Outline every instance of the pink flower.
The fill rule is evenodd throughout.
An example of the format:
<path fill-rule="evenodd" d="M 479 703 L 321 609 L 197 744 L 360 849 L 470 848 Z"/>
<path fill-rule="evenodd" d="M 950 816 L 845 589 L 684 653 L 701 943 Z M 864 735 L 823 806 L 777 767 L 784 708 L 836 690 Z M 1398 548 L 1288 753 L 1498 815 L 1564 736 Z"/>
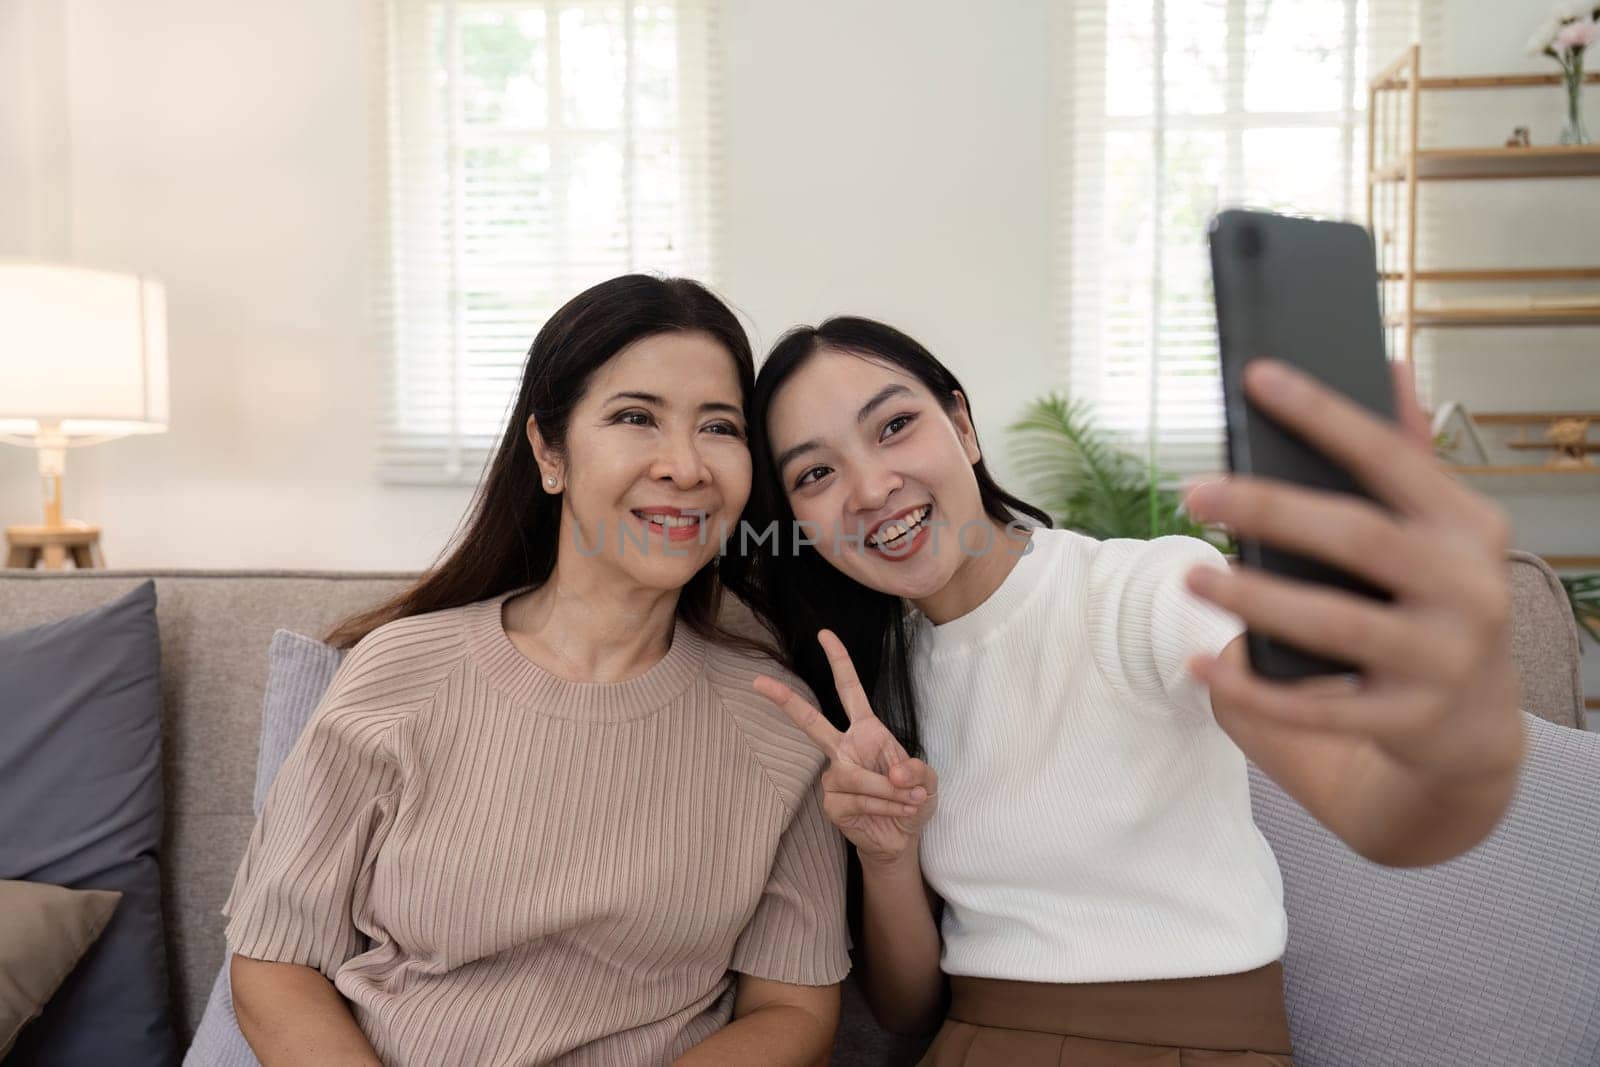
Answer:
<path fill-rule="evenodd" d="M 1561 27 L 1554 39 L 1553 48 L 1559 54 L 1584 49 L 1595 40 L 1598 33 L 1596 23 L 1591 19 L 1585 19 L 1567 23 Z"/>

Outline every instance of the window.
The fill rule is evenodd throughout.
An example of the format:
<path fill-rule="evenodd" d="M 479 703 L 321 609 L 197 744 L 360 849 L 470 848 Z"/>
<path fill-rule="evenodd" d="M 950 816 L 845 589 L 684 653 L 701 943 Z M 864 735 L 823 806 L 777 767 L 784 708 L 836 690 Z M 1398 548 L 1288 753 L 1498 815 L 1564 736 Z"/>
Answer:
<path fill-rule="evenodd" d="M 1364 169 L 1367 71 L 1382 67 L 1415 38 L 1423 0 L 1076 0 L 1057 9 L 1053 67 L 1057 89 L 1056 204 L 1058 340 L 1065 353 L 1069 393 L 1090 403 L 1099 425 L 1154 453 L 1159 464 L 1172 473 L 1222 469 L 1222 410 L 1205 225 L 1219 207 L 1237 205 L 1365 221 Z"/>
<path fill-rule="evenodd" d="M 504 428 L 530 343 L 547 316 L 582 288 L 631 270 L 714 278 L 715 122 L 713 0 L 386 0 L 385 94 L 379 311 L 389 375 L 388 402 L 380 460 L 384 479 L 404 483 L 474 483 Z"/>

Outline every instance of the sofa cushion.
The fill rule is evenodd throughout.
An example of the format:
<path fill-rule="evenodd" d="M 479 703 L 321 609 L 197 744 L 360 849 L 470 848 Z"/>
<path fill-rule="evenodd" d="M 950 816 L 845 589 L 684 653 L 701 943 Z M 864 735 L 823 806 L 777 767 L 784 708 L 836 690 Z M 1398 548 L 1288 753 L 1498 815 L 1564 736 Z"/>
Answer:
<path fill-rule="evenodd" d="M 96 890 L 73 890 L 43 883 L 7 880 L 0 882 L 0 1060 L 10 1050 L 24 1025 L 37 1016 L 62 982 L 102 932 L 121 898 L 121 893 Z"/>
<path fill-rule="evenodd" d="M 1282 870 L 1288 919 L 1285 985 L 1296 1067 L 1361 1064 L 1465 1064 L 1591 1067 L 1600 1062 L 1600 867 L 1600 737 L 1524 716 L 1528 746 L 1526 763 L 1512 805 L 1497 831 L 1475 849 L 1442 865 L 1416 869 L 1382 868 L 1355 855 L 1258 770 L 1250 769 L 1255 821 L 1272 846 Z"/>
<path fill-rule="evenodd" d="M 162 750 L 166 808 L 162 872 L 175 1027 L 184 1046 L 191 1040 L 224 954 L 222 905 L 231 887 L 254 822 L 251 807 L 270 641 L 280 627 L 318 636 L 354 612 L 367 610 L 410 586 L 416 575 L 326 572 L 29 570 L 0 568 L 0 631 L 37 625 L 93 608 L 153 578 L 158 594 L 163 714 Z"/>
<path fill-rule="evenodd" d="M 160 653 L 154 584 L 147 581 L 113 602 L 61 621 L 0 636 L 0 812 L 0 877 L 123 893 L 122 902 L 102 935 L 37 1018 L 21 1033 L 7 1066 L 44 1062 L 54 1065 L 169 1065 L 178 1055 L 170 1018 L 158 856 L 163 830 L 161 759 Z"/>
<path fill-rule="evenodd" d="M 1510 637 L 1520 685 L 1520 706 L 1547 720 L 1581 730 L 1585 728 L 1583 684 L 1580 671 L 1581 653 L 1578 630 L 1571 605 L 1556 573 L 1541 558 L 1525 552 L 1514 551 L 1509 554 L 1509 576 L 1514 605 Z"/>
<path fill-rule="evenodd" d="M 263 703 L 253 809 L 258 817 L 272 781 L 329 686 L 342 658 L 342 652 L 314 639 L 282 629 L 274 633 L 270 647 L 267 686 Z M 190 1067 L 253 1067 L 258 1063 L 240 1032 L 233 1007 L 229 977 L 229 957 L 225 954 L 223 964 L 213 983 L 205 1011 L 184 1063 Z"/>

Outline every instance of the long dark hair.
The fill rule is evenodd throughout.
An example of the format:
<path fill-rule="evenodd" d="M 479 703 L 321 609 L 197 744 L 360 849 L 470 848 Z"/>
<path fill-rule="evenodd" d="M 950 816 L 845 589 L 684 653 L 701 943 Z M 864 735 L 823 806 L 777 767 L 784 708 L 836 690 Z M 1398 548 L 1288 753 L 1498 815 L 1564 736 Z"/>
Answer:
<path fill-rule="evenodd" d="M 747 408 L 754 389 L 754 362 L 747 335 L 731 310 L 705 287 L 691 280 L 630 274 L 595 285 L 570 300 L 543 325 L 530 347 L 517 400 L 502 438 L 449 553 L 410 588 L 385 603 L 341 622 L 325 640 L 346 649 L 386 622 L 471 603 L 547 580 L 554 567 L 561 535 L 562 498 L 542 491 L 538 466 L 525 433 L 529 416 L 535 417 L 542 437 L 559 453 L 565 446 L 569 420 L 595 372 L 627 346 L 645 337 L 666 332 L 703 332 L 722 345 L 736 365 L 742 399 Z M 711 640 L 764 651 L 764 646 L 718 625 L 721 586 L 715 560 L 695 574 L 680 593 L 676 613 L 692 629 Z"/>
<path fill-rule="evenodd" d="M 910 647 L 902 599 L 868 588 L 838 570 L 810 545 L 797 545 L 795 519 L 772 454 L 767 425 L 771 404 L 779 388 L 819 350 L 835 350 L 892 365 L 924 383 L 949 414 L 957 410 L 956 392 L 967 395 L 958 379 L 919 342 L 890 326 L 860 317 L 835 317 L 815 327 L 799 326 L 784 334 L 762 365 L 751 403 L 750 432 L 754 479 L 747 519 L 759 530 L 775 529 L 777 542 L 773 549 L 729 557 L 724 575 L 730 586 L 775 625 L 788 664 L 814 690 L 826 715 L 842 730 L 848 724 L 816 634 L 821 627 L 833 630 L 845 645 L 878 716 L 912 755 L 921 755 L 909 661 Z M 985 514 L 1003 525 L 1029 518 L 1046 527 L 1052 524 L 1046 512 L 1002 490 L 981 459 L 973 466 Z"/>

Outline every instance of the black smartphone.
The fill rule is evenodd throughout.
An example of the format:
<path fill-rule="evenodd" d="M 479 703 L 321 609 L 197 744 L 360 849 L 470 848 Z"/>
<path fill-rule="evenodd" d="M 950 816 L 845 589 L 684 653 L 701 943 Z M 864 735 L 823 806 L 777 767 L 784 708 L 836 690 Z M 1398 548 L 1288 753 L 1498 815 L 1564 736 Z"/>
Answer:
<path fill-rule="evenodd" d="M 1383 332 L 1374 248 L 1367 230 L 1355 224 L 1227 209 L 1214 217 L 1208 231 L 1219 336 L 1229 463 L 1232 471 L 1283 480 L 1314 489 L 1373 497 L 1344 469 L 1267 416 L 1244 395 L 1241 373 L 1252 359 L 1267 357 L 1292 365 L 1392 423 L 1396 409 Z M 1386 601 L 1387 593 L 1336 567 L 1242 537 L 1238 547 L 1243 564 L 1296 580 L 1321 583 Z M 1246 636 L 1251 664 L 1259 674 L 1278 679 L 1351 672 L 1356 669 L 1252 631 Z"/>

